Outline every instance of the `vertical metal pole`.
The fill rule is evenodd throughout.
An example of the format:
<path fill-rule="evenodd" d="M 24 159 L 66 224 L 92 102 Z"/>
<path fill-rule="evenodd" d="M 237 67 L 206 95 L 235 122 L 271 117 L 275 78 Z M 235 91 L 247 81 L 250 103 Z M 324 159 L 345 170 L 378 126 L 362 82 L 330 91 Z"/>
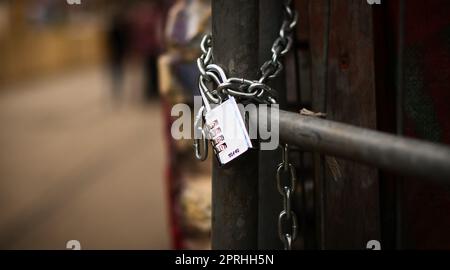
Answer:
<path fill-rule="evenodd" d="M 282 198 L 277 189 L 276 180 L 276 170 L 278 165 L 281 161 L 281 149 L 274 151 L 261 151 L 259 154 L 259 162 L 264 165 L 259 167 L 259 202 L 258 245 L 258 249 L 282 249 L 283 246 L 278 233 L 278 216 L 282 209 Z M 260 10 L 259 48 L 259 64 L 261 65 L 266 61 L 271 58 L 271 49 L 273 42 L 278 36 L 283 17 L 283 1 L 275 0 L 260 0 L 259 6 Z M 285 90 L 286 86 L 283 72 L 280 76 L 270 83 L 270 86 L 277 90 L 279 96 L 280 108 L 284 107 L 286 97 Z"/>
<path fill-rule="evenodd" d="M 214 159 L 213 166 L 212 193 L 212 249 L 257 249 L 258 211 L 258 153 L 255 149 L 250 151 L 223 167 L 219 167 L 218 162 Z M 229 76 L 244 77 L 250 79 L 257 79 L 258 71 L 258 44 L 259 0 L 212 0 L 212 9 L 213 56 L 216 63 L 225 69 Z"/>

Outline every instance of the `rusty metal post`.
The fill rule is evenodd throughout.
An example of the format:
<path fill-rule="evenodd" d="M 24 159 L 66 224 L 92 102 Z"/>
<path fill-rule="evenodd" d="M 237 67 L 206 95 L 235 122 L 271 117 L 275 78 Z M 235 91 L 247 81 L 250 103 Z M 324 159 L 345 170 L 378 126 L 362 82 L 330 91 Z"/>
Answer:
<path fill-rule="evenodd" d="M 218 162 L 214 159 L 213 166 L 212 193 L 212 249 L 257 249 L 258 213 L 258 151 L 250 150 L 245 154 L 223 167 L 219 167 Z M 258 69 L 258 47 L 259 0 L 212 0 L 212 9 L 213 56 L 216 63 L 223 67 L 229 76 L 243 77 L 251 79 L 257 79 Z"/>

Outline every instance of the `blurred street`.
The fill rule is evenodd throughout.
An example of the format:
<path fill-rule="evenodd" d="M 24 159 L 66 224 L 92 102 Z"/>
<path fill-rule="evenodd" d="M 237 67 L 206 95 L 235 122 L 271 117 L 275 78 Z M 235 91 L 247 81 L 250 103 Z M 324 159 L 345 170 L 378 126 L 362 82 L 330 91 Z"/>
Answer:
<path fill-rule="evenodd" d="M 90 67 L 48 78 L 22 82 L 4 87 L 0 93 L 0 249 L 65 249 L 67 240 L 79 240 L 83 249 L 170 249 L 166 188 L 164 180 L 165 146 L 160 103 L 154 101 L 149 105 L 142 102 L 133 80 L 125 80 L 124 97 L 121 103 L 115 103 L 110 94 L 108 75 L 102 68 Z"/>

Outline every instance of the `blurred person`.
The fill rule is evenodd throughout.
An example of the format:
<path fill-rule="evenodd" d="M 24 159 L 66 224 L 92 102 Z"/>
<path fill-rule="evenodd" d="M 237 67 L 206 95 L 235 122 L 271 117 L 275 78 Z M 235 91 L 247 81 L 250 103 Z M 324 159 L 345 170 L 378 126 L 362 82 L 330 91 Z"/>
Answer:
<path fill-rule="evenodd" d="M 164 6 L 162 1 L 158 1 L 139 1 L 131 8 L 129 13 L 130 29 L 130 49 L 134 55 L 142 64 L 144 71 L 145 84 L 144 89 L 144 99 L 149 100 L 158 95 L 159 91 L 158 72 L 157 60 L 163 48 L 163 33 Z"/>
<path fill-rule="evenodd" d="M 123 10 L 117 10 L 113 15 L 108 27 L 107 39 L 107 43 L 109 48 L 109 62 L 112 80 L 112 95 L 116 100 L 121 97 L 123 89 L 124 71 L 126 53 L 129 46 L 129 38 L 128 34 L 129 30 L 129 26 L 127 23 Z"/>

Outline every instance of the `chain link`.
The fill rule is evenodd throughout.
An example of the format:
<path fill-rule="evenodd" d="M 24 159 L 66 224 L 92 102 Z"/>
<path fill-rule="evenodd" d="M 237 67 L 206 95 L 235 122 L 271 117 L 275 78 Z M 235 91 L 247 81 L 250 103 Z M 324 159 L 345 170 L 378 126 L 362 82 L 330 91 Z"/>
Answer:
<path fill-rule="evenodd" d="M 277 187 L 279 192 L 283 198 L 283 209 L 279 215 L 278 222 L 278 230 L 279 236 L 284 245 L 285 250 L 292 250 L 292 242 L 296 240 L 297 234 L 297 230 L 298 226 L 296 214 L 292 209 L 292 194 L 294 193 L 297 180 L 296 173 L 294 166 L 290 163 L 288 155 L 289 153 L 288 145 L 287 144 L 282 147 L 282 162 L 278 165 L 276 177 L 277 183 Z M 289 181 L 282 182 L 282 173 L 287 174 Z"/>
<path fill-rule="evenodd" d="M 197 59 L 197 65 L 200 73 L 199 84 L 199 89 L 203 92 L 210 102 L 218 104 L 228 96 L 230 95 L 243 100 L 247 100 L 259 103 L 272 104 L 277 103 L 278 93 L 267 85 L 268 82 L 278 76 L 283 69 L 283 65 L 280 60 L 282 56 L 286 55 L 292 47 L 293 41 L 292 34 L 297 22 L 297 12 L 291 8 L 291 0 L 286 0 L 284 7 L 285 16 L 279 32 L 279 37 L 275 40 L 271 49 L 272 57 L 261 66 L 260 71 L 261 75 L 259 79 L 255 81 L 236 77 L 227 78 L 223 69 L 216 65 L 212 64 L 213 59 L 212 52 L 212 36 L 208 34 L 203 37 L 200 46 L 202 52 L 201 56 Z M 221 80 L 216 79 L 221 77 Z"/>

